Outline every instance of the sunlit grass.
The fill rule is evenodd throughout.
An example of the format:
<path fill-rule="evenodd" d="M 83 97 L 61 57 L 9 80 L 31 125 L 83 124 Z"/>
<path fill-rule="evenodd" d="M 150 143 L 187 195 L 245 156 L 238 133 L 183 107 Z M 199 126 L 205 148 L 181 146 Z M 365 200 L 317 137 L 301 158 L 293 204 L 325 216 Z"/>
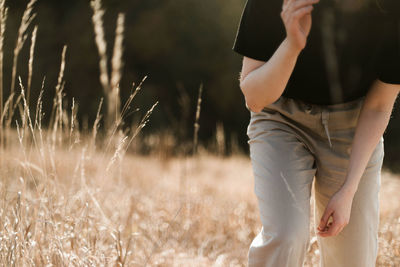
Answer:
<path fill-rule="evenodd" d="M 107 157 L 81 148 L 56 150 L 52 159 L 33 153 L 28 160 L 17 146 L 9 149 L 1 169 L 1 219 L 0 232 L 2 241 L 0 251 L 1 264 L 8 267 L 13 261 L 19 266 L 26 264 L 41 266 L 52 263 L 56 266 L 113 266 L 118 262 L 127 266 L 171 266 L 246 266 L 248 245 L 261 227 L 254 193 L 250 161 L 245 156 L 236 156 L 226 159 L 205 154 L 189 158 L 171 158 L 167 160 L 152 156 L 148 157 L 129 155 L 107 170 L 112 154 Z M 380 246 L 377 266 L 397 266 L 400 262 L 400 204 L 398 200 L 400 180 L 386 172 L 382 179 L 381 204 Z M 318 266 L 319 254 L 312 226 L 310 232 L 311 244 L 305 266 Z M 42 168 L 42 160 L 49 163 L 46 168 Z"/>
<path fill-rule="evenodd" d="M 133 153 L 139 145 L 147 140 L 138 134 L 148 121 L 156 105 L 152 106 L 137 124 L 124 125 L 124 118 L 132 113 L 131 103 L 143 84 L 135 86 L 106 132 L 101 130 L 103 101 L 100 101 L 96 119 L 88 131 L 82 131 L 78 121 L 78 104 L 74 100 L 68 108 L 64 103 L 64 72 L 67 47 L 62 50 L 60 69 L 49 127 L 43 128 L 43 104 L 43 87 L 34 109 L 29 108 L 29 98 L 34 45 L 32 41 L 27 86 L 20 78 L 14 91 L 1 106 L 1 137 L 3 141 L 0 152 L 0 266 L 246 266 L 249 244 L 261 228 L 253 184 L 251 166 L 249 156 L 237 154 L 231 157 L 220 157 L 208 154 L 202 145 L 197 148 L 197 135 L 194 136 L 193 151 L 199 152 L 193 156 L 170 157 L 167 151 L 170 147 L 182 145 L 176 136 L 159 135 L 151 137 L 150 143 L 156 144 L 148 157 Z M 400 179 L 386 172 L 382 179 L 381 204 L 380 246 L 377 266 L 400 266 Z M 115 89 L 107 98 L 106 103 L 119 94 L 118 83 L 122 66 L 122 50 L 123 16 L 119 14 L 116 43 L 121 51 L 114 51 L 111 76 L 105 68 L 101 70 L 103 90 Z M 97 31 L 99 53 L 104 61 L 107 57 L 101 47 L 106 45 L 102 37 L 102 29 L 100 1 L 92 1 L 94 14 L 94 26 Z M 318 266 L 319 256 L 315 235 L 310 227 L 311 246 L 306 259 L 306 266 Z M 225 147 L 223 127 L 219 124 L 216 136 L 216 146 L 218 153 L 223 154 Z M 25 28 L 21 34 L 17 57 L 27 36 Z M 29 14 L 25 16 L 25 27 L 31 23 L 32 7 L 28 5 Z M 0 1 L 0 18 L 6 16 L 4 1 Z M 197 132 L 201 98 L 200 96 L 195 120 Z M 37 27 L 33 29 L 32 40 L 36 38 Z M 120 103 L 114 103 L 112 107 L 119 107 Z M 1 33 L 6 25 L 2 22 Z"/>

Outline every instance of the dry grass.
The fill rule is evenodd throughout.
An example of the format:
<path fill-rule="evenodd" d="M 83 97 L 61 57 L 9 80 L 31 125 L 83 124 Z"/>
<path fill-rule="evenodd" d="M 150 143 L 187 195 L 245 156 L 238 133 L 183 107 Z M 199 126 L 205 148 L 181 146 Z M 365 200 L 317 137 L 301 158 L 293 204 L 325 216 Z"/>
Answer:
<path fill-rule="evenodd" d="M 110 166 L 112 155 L 105 156 L 100 153 L 92 153 L 84 149 L 57 150 L 52 160 L 48 154 L 43 160 L 48 163 L 45 169 L 39 155 L 32 153 L 27 159 L 20 149 L 13 148 L 7 151 L 1 166 L 1 190 L 0 261 L 3 266 L 10 266 L 13 261 L 18 266 L 32 265 L 43 266 L 50 264 L 57 266 L 114 266 L 119 264 L 129 266 L 245 266 L 248 246 L 260 227 L 256 200 L 252 190 L 253 186 L 251 166 L 247 157 L 237 156 L 226 159 L 206 154 L 190 158 L 175 158 L 161 160 L 156 157 L 126 156 L 123 161 L 116 161 Z M 400 180 L 386 172 L 382 179 L 380 245 L 377 266 L 400 266 L 400 204 L 398 200 Z M 312 242 L 305 266 L 318 266 L 318 245 Z M 315 236 L 311 229 L 310 238 Z"/>
<path fill-rule="evenodd" d="M 2 45 L 7 13 L 4 2 L 0 0 L 0 161 L 0 266 L 245 266 L 249 244 L 261 227 L 254 193 L 251 166 L 248 157 L 240 156 L 225 158 L 208 155 L 200 145 L 198 155 L 193 157 L 171 158 L 161 149 L 146 157 L 127 153 L 128 149 L 135 151 L 135 146 L 143 142 L 137 136 L 146 124 L 157 102 L 150 109 L 136 125 L 124 126 L 124 118 L 132 112 L 130 105 L 143 83 L 134 88 L 130 96 L 119 111 L 119 104 L 107 103 L 117 109 L 115 120 L 105 133 L 98 131 L 102 118 L 102 100 L 99 105 L 97 116 L 91 131 L 83 133 L 77 119 L 77 104 L 73 101 L 68 110 L 64 103 L 64 75 L 66 47 L 62 51 L 60 72 L 48 130 L 42 128 L 43 85 L 34 113 L 29 108 L 29 94 L 33 72 L 32 66 L 37 27 L 33 31 L 28 64 L 29 70 L 26 94 L 23 81 L 19 80 L 20 92 L 13 92 L 3 104 L 2 91 Z M 382 184 L 380 246 L 378 266 L 400 266 L 400 214 L 398 193 L 400 189 L 400 179 L 385 172 Z M 119 94 L 118 84 L 121 77 L 122 53 L 123 15 L 119 15 L 111 75 L 105 67 L 106 62 L 104 34 L 101 18 L 104 12 L 100 0 L 92 0 L 93 18 L 100 58 L 101 80 L 103 87 L 113 89 L 105 102 L 112 102 Z M 27 30 L 33 19 L 32 7 L 36 0 L 31 0 L 23 16 L 14 56 L 14 61 L 18 56 L 28 35 Z M 312 241 L 305 266 L 318 266 L 318 248 L 311 229 L 310 237 Z M 216 137 L 217 153 L 223 153 L 225 146 L 223 126 L 219 125 Z M 156 143 L 167 147 L 180 142 L 166 140 L 161 136 L 156 136 Z M 197 122 L 200 110 L 201 97 L 199 96 Z M 193 152 L 197 147 L 197 138 L 195 134 Z M 17 77 L 17 72 L 13 70 L 12 77 Z"/>

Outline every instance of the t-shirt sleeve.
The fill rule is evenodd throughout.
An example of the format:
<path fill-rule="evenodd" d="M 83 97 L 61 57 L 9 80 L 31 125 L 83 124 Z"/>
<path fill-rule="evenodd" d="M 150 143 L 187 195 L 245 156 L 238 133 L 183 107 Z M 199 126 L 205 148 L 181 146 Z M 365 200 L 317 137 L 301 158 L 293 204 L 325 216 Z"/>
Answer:
<path fill-rule="evenodd" d="M 378 79 L 385 83 L 396 84 L 400 84 L 400 13 L 389 16 L 386 22 L 382 37 L 379 53 L 378 60 L 377 73 Z"/>
<path fill-rule="evenodd" d="M 282 3 L 281 1 L 251 0 L 247 0 L 241 16 L 232 50 L 241 55 L 252 58 L 257 60 L 266 61 L 271 57 L 282 41 L 284 37 L 284 25 L 280 18 L 281 7 Z"/>

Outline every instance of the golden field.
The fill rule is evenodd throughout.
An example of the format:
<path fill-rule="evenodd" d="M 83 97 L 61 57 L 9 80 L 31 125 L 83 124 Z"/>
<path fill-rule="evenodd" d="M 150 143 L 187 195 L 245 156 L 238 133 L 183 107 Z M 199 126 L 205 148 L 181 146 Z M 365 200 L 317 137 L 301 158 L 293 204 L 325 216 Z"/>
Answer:
<path fill-rule="evenodd" d="M 34 16 L 33 10 L 36 0 L 30 0 L 23 15 L 13 56 L 12 82 L 8 98 L 3 91 L 2 75 L 3 61 L 0 57 L 0 266 L 218 266 L 246 266 L 249 243 L 261 228 L 253 186 L 252 170 L 248 156 L 238 154 L 228 157 L 219 157 L 208 153 L 201 146 L 196 156 L 184 157 L 170 157 L 166 147 L 175 148 L 179 151 L 188 151 L 185 144 L 158 136 L 158 146 L 146 157 L 132 151 L 144 140 L 136 137 L 146 124 L 157 102 L 147 111 L 143 117 L 131 125 L 125 125 L 124 120 L 132 111 L 130 104 L 140 89 L 141 83 L 132 92 L 124 104 L 120 102 L 119 83 L 122 73 L 122 45 L 124 25 L 124 14 L 118 15 L 111 69 L 107 69 L 107 55 L 102 18 L 104 13 L 100 0 L 91 0 L 93 25 L 100 59 L 99 70 L 107 111 L 101 113 L 103 100 L 99 104 L 98 113 L 91 129 L 78 125 L 77 106 L 73 99 L 68 106 L 64 99 L 64 75 L 67 47 L 63 49 L 59 74 L 47 127 L 42 127 L 43 107 L 52 103 L 43 103 L 44 85 L 35 104 L 29 100 L 33 66 L 36 30 L 31 35 L 28 31 Z M 400 178 L 385 171 L 382 178 L 381 203 L 380 248 L 376 266 L 400 266 Z M 18 55 L 29 36 L 31 40 L 28 81 L 22 81 L 17 72 Z M 318 266 L 319 254 L 313 227 L 310 227 L 310 250 L 307 255 L 306 266 Z M 3 52 L 2 48 L 7 10 L 4 0 L 0 0 L 0 56 Z M 199 93 L 195 123 L 193 147 L 197 147 L 198 120 L 200 115 L 201 93 Z M 222 129 L 216 137 L 217 147 L 225 147 Z"/>
<path fill-rule="evenodd" d="M 201 152 L 197 156 L 184 158 L 170 158 L 156 155 L 146 156 L 112 153 L 108 154 L 78 145 L 68 150 L 52 150 L 51 146 L 44 146 L 41 154 L 17 144 L 3 153 L 1 159 L 1 186 L 0 265 L 5 266 L 241 266 L 246 266 L 248 246 L 260 228 L 256 199 L 253 193 L 253 185 L 251 164 L 246 154 L 222 158 Z M 385 172 L 382 178 L 380 244 L 377 266 L 400 266 L 400 204 L 399 200 L 400 178 Z M 311 247 L 306 259 L 306 266 L 318 266 L 318 250 L 313 230 L 310 226 Z"/>

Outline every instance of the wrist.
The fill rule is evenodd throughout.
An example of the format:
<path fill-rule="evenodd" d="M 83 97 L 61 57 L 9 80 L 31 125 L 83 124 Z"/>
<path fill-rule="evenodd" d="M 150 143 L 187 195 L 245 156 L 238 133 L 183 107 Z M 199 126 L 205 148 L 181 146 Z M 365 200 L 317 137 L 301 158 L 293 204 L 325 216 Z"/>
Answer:
<path fill-rule="evenodd" d="M 283 40 L 282 44 L 285 48 L 288 53 L 292 55 L 297 57 L 301 52 L 303 49 L 303 48 L 296 45 L 287 37 Z"/>
<path fill-rule="evenodd" d="M 356 192 L 358 187 L 352 184 L 346 183 L 344 183 L 340 190 L 346 195 L 353 197 L 354 196 Z"/>

